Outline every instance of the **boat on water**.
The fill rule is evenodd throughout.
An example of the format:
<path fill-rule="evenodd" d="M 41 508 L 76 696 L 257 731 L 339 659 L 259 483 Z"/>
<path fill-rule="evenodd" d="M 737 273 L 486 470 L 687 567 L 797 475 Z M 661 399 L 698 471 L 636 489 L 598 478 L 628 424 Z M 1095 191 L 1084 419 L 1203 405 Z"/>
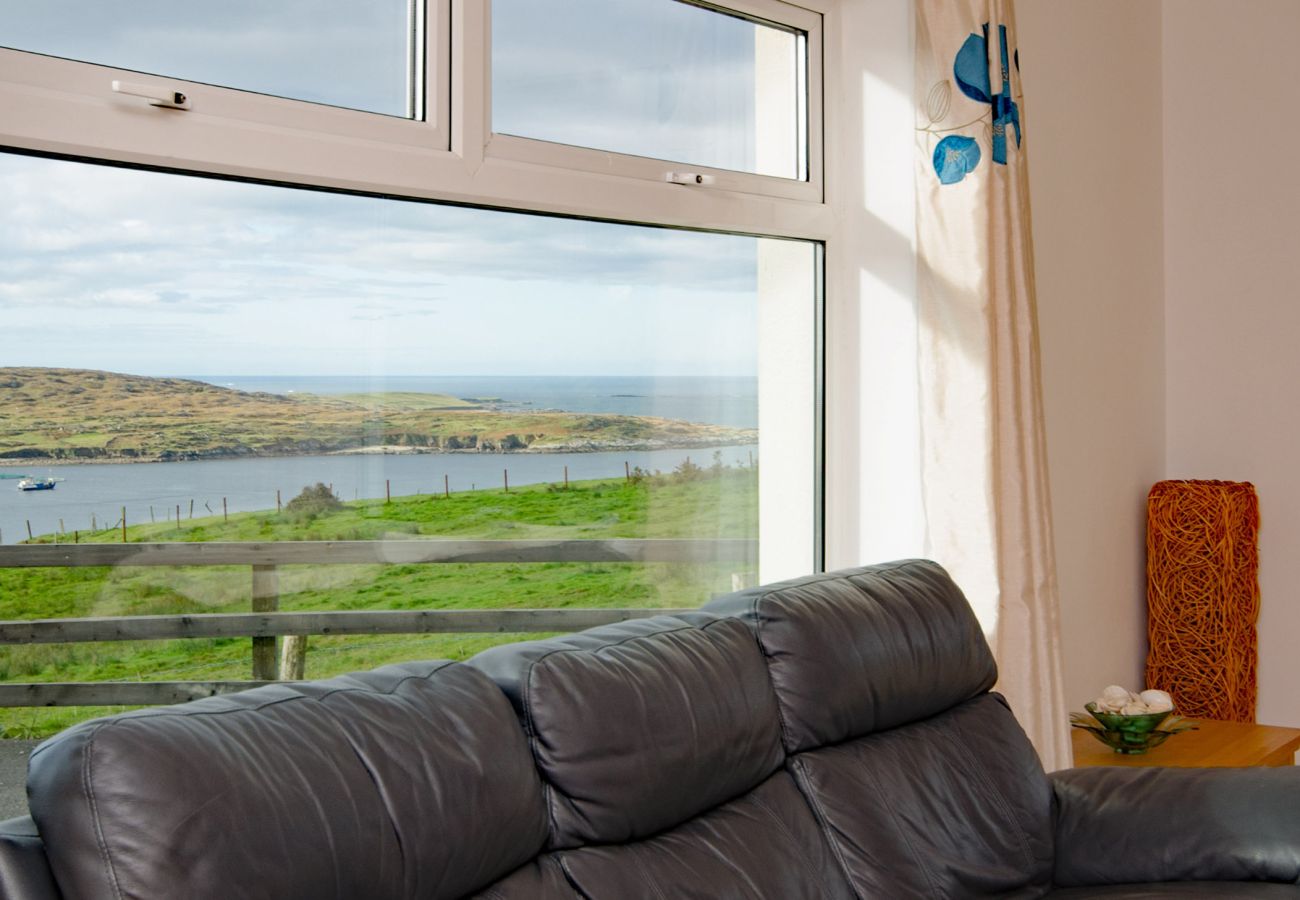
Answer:
<path fill-rule="evenodd" d="M 17 482 L 17 487 L 19 491 L 29 491 L 52 490 L 56 487 L 57 480 L 53 478 L 25 478 Z"/>

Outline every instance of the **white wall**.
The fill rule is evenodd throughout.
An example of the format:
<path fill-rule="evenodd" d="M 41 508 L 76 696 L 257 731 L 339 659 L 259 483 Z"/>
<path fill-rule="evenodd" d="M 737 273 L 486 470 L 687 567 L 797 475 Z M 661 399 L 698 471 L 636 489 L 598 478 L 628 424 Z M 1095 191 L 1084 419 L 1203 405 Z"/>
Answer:
<path fill-rule="evenodd" d="M 1144 521 L 1146 491 L 1164 475 L 1165 447 L 1162 230 L 1161 15 L 1158 0 L 1019 0 L 1017 7 L 1020 55 L 1026 95 L 1025 137 L 1030 167 L 1046 418 L 1061 601 L 1066 697 L 1075 709 L 1108 683 L 1140 684 L 1146 649 Z"/>
<path fill-rule="evenodd" d="M 1262 502 L 1259 722 L 1300 727 L 1300 705 L 1294 648 L 1300 636 L 1300 445 L 1300 196 L 1293 160 L 1300 145 L 1300 64 L 1294 45 L 1300 34 L 1300 2 L 1293 0 L 1182 0 L 1166 5 L 1163 35 L 1166 224 L 1167 420 L 1169 477 L 1252 480 Z M 1136 135 L 1112 128 L 1116 152 L 1128 153 Z"/>

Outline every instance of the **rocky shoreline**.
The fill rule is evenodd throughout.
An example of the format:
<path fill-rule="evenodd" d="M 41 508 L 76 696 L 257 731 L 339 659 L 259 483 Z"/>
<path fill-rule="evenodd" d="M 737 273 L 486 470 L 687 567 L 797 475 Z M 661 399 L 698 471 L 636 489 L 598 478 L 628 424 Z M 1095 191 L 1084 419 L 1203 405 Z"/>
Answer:
<path fill-rule="evenodd" d="M 24 468 L 87 464 L 139 464 L 215 460 L 304 457 L 308 456 L 397 455 L 541 455 L 627 451 L 632 452 L 681 449 L 706 450 L 757 443 L 756 433 L 752 439 L 725 441 L 703 437 L 696 441 L 576 441 L 538 446 L 503 447 L 485 446 L 454 448 L 404 445 L 379 445 L 339 448 L 317 447 L 258 449 L 241 447 L 236 449 L 216 448 L 197 451 L 184 451 L 148 456 L 115 453 L 94 448 L 76 448 L 80 452 L 57 456 L 41 455 L 34 452 L 18 451 L 13 455 L 0 455 L 0 468 Z"/>

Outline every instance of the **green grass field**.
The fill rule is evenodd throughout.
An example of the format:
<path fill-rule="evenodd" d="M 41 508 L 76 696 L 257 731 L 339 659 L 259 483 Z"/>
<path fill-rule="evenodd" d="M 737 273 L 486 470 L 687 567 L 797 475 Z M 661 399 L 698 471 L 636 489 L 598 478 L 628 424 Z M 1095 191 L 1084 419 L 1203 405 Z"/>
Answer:
<path fill-rule="evenodd" d="M 623 481 L 574 482 L 567 490 L 555 484 L 500 490 L 351 502 L 314 516 L 289 509 L 186 521 L 130 527 L 127 536 L 131 542 L 346 540 L 431 537 L 492 539 L 751 538 L 757 535 L 757 474 L 755 469 L 714 467 Z M 279 569 L 281 610 L 529 608 L 582 607 L 693 607 L 730 588 L 734 565 L 532 563 L 528 564 L 468 564 L 293 566 Z M 248 567 L 0 569 L 0 619 L 233 612 L 249 610 L 252 578 Z M 15 646 L 0 648 L 0 681 L 189 680 L 243 679 L 251 676 L 250 639 L 233 639 Z M 430 658 L 462 659 L 490 645 L 528 637 L 496 634 L 310 637 L 306 677 L 317 678 L 402 660 Z M 80 720 L 116 710 L 101 708 L 0 709 L 0 733 L 7 737 L 42 737 Z M 83 541 L 121 541 L 120 530 L 80 535 Z"/>

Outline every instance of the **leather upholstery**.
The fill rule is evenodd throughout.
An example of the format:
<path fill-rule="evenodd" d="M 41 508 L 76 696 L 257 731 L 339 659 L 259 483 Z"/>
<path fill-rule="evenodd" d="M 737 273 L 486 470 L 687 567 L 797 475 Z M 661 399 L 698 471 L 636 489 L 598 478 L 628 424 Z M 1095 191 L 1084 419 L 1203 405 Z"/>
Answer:
<path fill-rule="evenodd" d="M 131 713 L 76 726 L 32 754 L 28 785 L 35 825 L 13 821 L 0 828 L 0 900 L 79 900 L 83 898 L 475 898 L 481 900 L 848 900 L 1005 897 L 1137 899 L 1192 896 L 1270 900 L 1300 896 L 1300 770 L 1072 770 L 1047 777 L 1002 697 L 988 692 L 996 675 L 986 644 L 960 592 L 934 563 L 908 562 L 800 579 L 721 599 L 702 612 L 686 612 L 486 651 L 468 663 L 414 663 L 326 681 L 284 684 L 178 707 Z"/>
<path fill-rule="evenodd" d="M 488 680 L 468 666 L 439 662 L 396 666 L 325 682 L 274 686 L 176 707 L 132 713 L 79 725 L 38 747 L 31 757 L 28 783 L 30 802 L 60 888 L 67 899 L 107 897 L 205 897 L 456 898 L 496 880 L 539 852 L 547 833 L 539 783 L 509 704 Z"/>
<path fill-rule="evenodd" d="M 1221 769 L 1100 767 L 1060 771 L 1051 776 L 1057 805 L 1055 881 L 1062 886 L 1197 880 L 1269 881 L 1300 885 L 1300 773 L 1294 767 L 1278 768 Z"/>
<path fill-rule="evenodd" d="M 21 817 L 0 822 L 0 900 L 59 900 L 60 896 L 52 875 L 42 841 L 31 817 Z"/>
<path fill-rule="evenodd" d="M 816 821 L 789 774 L 784 771 L 775 698 L 752 630 L 742 620 L 692 613 L 602 627 L 578 635 L 491 649 L 469 661 L 496 679 L 517 707 L 547 787 L 556 859 L 579 896 L 593 900 L 631 900 L 635 898 L 747 898 L 757 900 L 851 900 L 853 896 Z"/>
<path fill-rule="evenodd" d="M 528 863 L 505 878 L 474 895 L 473 900 L 584 900 L 570 884 L 557 858 L 552 855 L 545 855 Z"/>
<path fill-rule="evenodd" d="M 790 754 L 924 719 L 989 690 L 996 680 L 996 667 L 976 618 L 960 590 L 937 564 L 926 561 L 909 561 L 842 571 L 756 588 L 713 601 L 704 607 L 711 612 L 741 616 L 753 623 L 768 664 L 781 708 L 785 746 Z"/>
<path fill-rule="evenodd" d="M 853 900 L 854 895 L 841 875 L 829 847 L 788 773 L 781 771 L 741 797 L 645 841 L 623 845 L 597 846 L 557 853 L 571 881 L 585 898 L 592 900 L 688 900 Z"/>
<path fill-rule="evenodd" d="M 740 620 L 690 614 L 615 624 L 563 638 L 502 646 L 485 651 L 468 662 L 499 682 L 516 707 L 546 787 L 553 849 L 646 838 L 745 792 L 772 774 L 783 762 L 776 705 L 752 631 Z"/>
<path fill-rule="evenodd" d="M 1052 861 L 1051 792 L 1035 752 L 1001 697 L 987 693 L 997 673 L 978 623 L 963 596 L 939 566 L 927 561 L 878 566 L 758 588 L 707 605 L 709 611 L 730 611 L 754 623 L 782 711 L 790 768 L 822 821 L 855 889 L 862 897 L 1038 897 L 1050 886 Z"/>
<path fill-rule="evenodd" d="M 1282 884 L 1202 881 L 1193 883 L 1179 882 L 1160 884 L 1136 884 L 1064 888 L 1053 891 L 1046 896 L 1054 900 L 1141 900 L 1168 900 L 1172 898 L 1197 898 L 1201 900 L 1296 900 L 1300 893 L 1295 887 Z"/>
<path fill-rule="evenodd" d="M 1052 844 L 1049 789 L 1036 755 L 999 696 L 986 694 L 930 719 L 794 756 L 789 762 L 803 790 L 822 818 L 859 897 L 1039 897 L 1051 884 Z"/>

